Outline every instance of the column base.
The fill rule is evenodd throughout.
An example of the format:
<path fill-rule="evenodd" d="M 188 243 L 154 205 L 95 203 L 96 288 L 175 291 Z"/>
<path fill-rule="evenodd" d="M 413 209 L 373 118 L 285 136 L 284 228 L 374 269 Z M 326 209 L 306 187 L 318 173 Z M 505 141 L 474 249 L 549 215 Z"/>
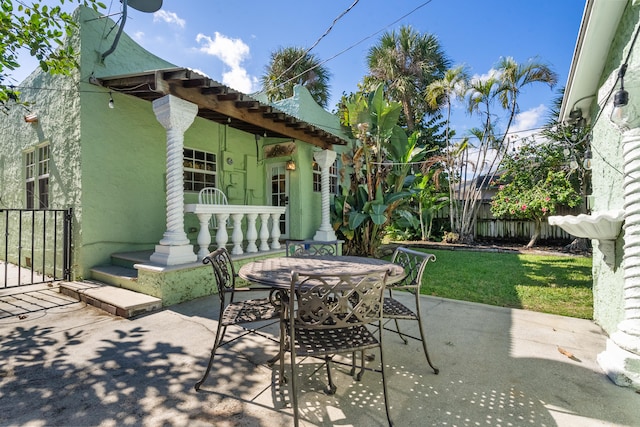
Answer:
<path fill-rule="evenodd" d="M 313 239 L 317 241 L 325 241 L 325 242 L 337 240 L 337 236 L 333 230 L 326 231 L 322 230 L 317 230 L 315 234 Z"/>
<path fill-rule="evenodd" d="M 150 257 L 150 262 L 163 265 L 175 265 L 192 263 L 197 261 L 197 256 L 194 252 L 193 245 L 168 246 L 164 245 L 155 245 L 155 252 Z"/>
<path fill-rule="evenodd" d="M 603 370 L 607 375 L 616 385 L 640 389 L 640 356 L 637 355 L 621 348 L 612 340 L 608 338 L 606 346 L 606 350 L 597 356 L 598 363 Z"/>
<path fill-rule="evenodd" d="M 164 246 L 179 246 L 188 245 L 190 241 L 187 237 L 184 231 L 165 231 L 162 238 L 159 243 Z"/>

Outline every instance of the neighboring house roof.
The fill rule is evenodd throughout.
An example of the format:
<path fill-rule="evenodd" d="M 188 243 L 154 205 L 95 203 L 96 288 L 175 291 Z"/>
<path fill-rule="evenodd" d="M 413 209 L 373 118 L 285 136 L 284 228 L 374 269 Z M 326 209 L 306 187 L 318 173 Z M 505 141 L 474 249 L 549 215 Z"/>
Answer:
<path fill-rule="evenodd" d="M 283 111 L 273 105 L 262 102 L 250 96 L 230 88 L 194 70 L 176 67 L 176 68 L 159 69 L 123 75 L 101 77 L 96 80 L 98 84 L 117 92 L 127 94 L 151 101 L 170 94 L 199 105 L 198 116 L 250 133 L 257 135 L 275 138 L 288 138 L 297 139 L 329 150 L 334 145 L 344 145 L 348 142 L 338 129 L 333 132 L 318 124 L 309 123 Z"/>
<path fill-rule="evenodd" d="M 592 102 L 597 100 L 597 92 L 600 85 L 600 80 L 612 41 L 628 0 L 587 0 L 584 11 L 562 103 L 559 120 L 564 121 L 569 119 L 570 111 L 581 108 L 583 115 L 587 115 Z"/>

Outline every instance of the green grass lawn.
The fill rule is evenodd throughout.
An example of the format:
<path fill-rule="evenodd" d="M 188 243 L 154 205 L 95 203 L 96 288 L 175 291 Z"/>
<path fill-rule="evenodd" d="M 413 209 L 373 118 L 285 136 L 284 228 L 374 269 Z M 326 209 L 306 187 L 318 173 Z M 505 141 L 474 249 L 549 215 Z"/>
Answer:
<path fill-rule="evenodd" d="M 591 258 L 579 256 L 561 256 L 454 250 L 418 249 L 436 255 L 436 262 L 428 265 L 421 290 L 422 294 L 499 306 L 524 309 L 579 318 L 592 319 L 593 307 Z"/>

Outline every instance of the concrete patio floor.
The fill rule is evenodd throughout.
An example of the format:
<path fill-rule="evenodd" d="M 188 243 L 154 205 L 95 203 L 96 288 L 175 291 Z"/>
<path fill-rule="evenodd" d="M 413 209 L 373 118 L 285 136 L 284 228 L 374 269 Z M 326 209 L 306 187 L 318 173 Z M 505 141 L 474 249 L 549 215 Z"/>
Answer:
<path fill-rule="evenodd" d="M 219 351 L 210 376 L 198 393 L 192 387 L 204 372 L 214 334 L 217 316 L 217 296 L 209 296 L 133 319 L 120 318 L 79 302 L 0 319 L 1 352 L 0 371 L 0 426 L 292 426 L 288 389 L 281 393 L 277 381 L 277 366 L 269 367 L 265 362 L 277 353 L 277 345 L 266 339 L 242 339 Z M 619 387 L 610 382 L 596 363 L 596 355 L 605 349 L 606 335 L 591 321 L 428 297 L 423 297 L 430 353 L 441 374 L 435 376 L 427 365 L 418 342 L 405 346 L 395 334 L 385 333 L 385 363 L 388 373 L 391 416 L 397 426 L 640 426 L 640 395 L 635 390 Z M 328 397 L 321 391 L 327 376 L 319 363 L 310 359 L 304 364 L 300 400 L 302 426 L 367 426 L 386 425 L 379 373 L 367 372 L 361 382 L 353 381 L 344 367 L 336 366 L 337 394 Z"/>

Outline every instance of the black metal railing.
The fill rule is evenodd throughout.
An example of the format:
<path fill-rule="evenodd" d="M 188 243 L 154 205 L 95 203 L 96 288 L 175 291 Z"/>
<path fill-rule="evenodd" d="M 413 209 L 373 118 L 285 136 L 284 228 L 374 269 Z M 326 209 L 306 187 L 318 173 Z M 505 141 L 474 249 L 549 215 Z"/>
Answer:
<path fill-rule="evenodd" d="M 0 229 L 5 231 L 0 241 L 0 288 L 50 282 L 61 280 L 70 280 L 71 276 L 72 242 L 71 233 L 72 217 L 72 208 L 67 209 L 48 209 L 44 210 L 24 209 L 0 209 Z"/>

